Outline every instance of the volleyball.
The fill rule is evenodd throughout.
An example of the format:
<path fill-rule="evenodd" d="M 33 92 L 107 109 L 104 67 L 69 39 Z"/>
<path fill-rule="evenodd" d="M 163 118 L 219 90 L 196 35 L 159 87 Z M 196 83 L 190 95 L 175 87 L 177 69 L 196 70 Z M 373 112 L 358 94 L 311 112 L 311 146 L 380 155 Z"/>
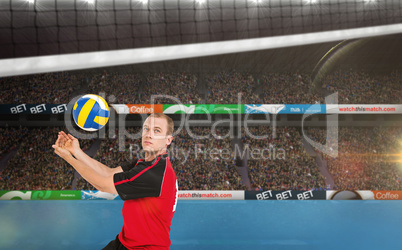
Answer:
<path fill-rule="evenodd" d="M 96 131 L 100 129 L 105 125 L 106 125 L 109 119 L 109 107 L 106 101 L 100 96 L 92 94 L 87 94 L 78 99 L 74 106 L 72 111 L 74 120 L 77 125 L 82 129 L 88 131 Z"/>

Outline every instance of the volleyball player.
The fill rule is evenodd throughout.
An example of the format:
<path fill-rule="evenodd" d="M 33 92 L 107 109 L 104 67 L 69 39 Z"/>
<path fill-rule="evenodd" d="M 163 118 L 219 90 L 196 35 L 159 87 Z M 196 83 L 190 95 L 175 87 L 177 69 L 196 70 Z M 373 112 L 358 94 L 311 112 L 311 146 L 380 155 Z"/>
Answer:
<path fill-rule="evenodd" d="M 174 125 L 172 119 L 164 114 L 156 113 L 149 116 L 143 124 L 142 145 L 146 157 L 133 163 L 124 164 L 116 168 L 110 168 L 85 154 L 80 148 L 78 140 L 71 135 L 59 132 L 58 139 L 53 147 L 56 153 L 76 169 L 81 175 L 85 179 L 100 191 L 118 194 L 125 200 L 122 213 L 124 223 L 121 232 L 103 249 L 169 249 L 171 243 L 169 238 L 171 222 L 174 214 L 177 200 L 177 179 L 167 154 L 167 146 L 171 144 Z"/>

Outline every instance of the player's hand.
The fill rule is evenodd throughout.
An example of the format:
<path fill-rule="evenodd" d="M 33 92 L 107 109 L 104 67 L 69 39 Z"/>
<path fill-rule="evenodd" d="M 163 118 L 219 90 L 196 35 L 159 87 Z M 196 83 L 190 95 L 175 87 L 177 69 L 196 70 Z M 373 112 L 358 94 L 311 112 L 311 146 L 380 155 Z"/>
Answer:
<path fill-rule="evenodd" d="M 76 154 L 77 153 L 81 150 L 78 139 L 77 139 L 70 134 L 67 135 L 65 132 L 62 131 L 58 133 L 61 138 L 62 142 L 62 146 L 72 154 Z"/>
<path fill-rule="evenodd" d="M 72 157 L 72 154 L 66 149 L 65 148 L 60 146 L 61 141 L 59 138 L 54 145 L 51 146 L 53 147 L 55 151 L 54 152 L 62 158 L 66 160 L 70 157 Z"/>

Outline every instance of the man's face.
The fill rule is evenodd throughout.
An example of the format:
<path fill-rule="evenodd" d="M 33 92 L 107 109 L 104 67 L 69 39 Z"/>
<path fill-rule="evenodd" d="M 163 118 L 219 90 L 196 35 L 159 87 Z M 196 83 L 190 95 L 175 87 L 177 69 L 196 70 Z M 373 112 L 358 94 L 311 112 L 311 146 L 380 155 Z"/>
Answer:
<path fill-rule="evenodd" d="M 162 149 L 166 149 L 171 142 L 173 137 L 170 135 L 166 135 L 167 131 L 167 122 L 165 118 L 150 117 L 146 119 L 143 125 L 142 140 L 142 146 L 144 151 L 153 152 L 157 152 Z"/>

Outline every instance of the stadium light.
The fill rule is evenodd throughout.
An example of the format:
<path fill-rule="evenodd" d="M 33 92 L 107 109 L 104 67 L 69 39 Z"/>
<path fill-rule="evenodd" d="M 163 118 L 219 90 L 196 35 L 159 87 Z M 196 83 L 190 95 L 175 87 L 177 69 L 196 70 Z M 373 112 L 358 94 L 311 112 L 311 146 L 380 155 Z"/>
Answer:
<path fill-rule="evenodd" d="M 206 2 L 206 0 L 196 0 L 197 3 L 202 4 Z"/>
<path fill-rule="evenodd" d="M 34 3 L 35 0 L 27 0 L 27 2 L 32 3 Z"/>
<path fill-rule="evenodd" d="M 88 4 L 94 4 L 95 2 L 95 0 L 86 0 Z"/>
<path fill-rule="evenodd" d="M 305 3 L 308 4 L 315 4 L 319 1 L 317 0 L 305 0 Z"/>
<path fill-rule="evenodd" d="M 374 3 L 378 0 L 364 0 L 364 3 L 368 4 L 373 3 Z"/>
<path fill-rule="evenodd" d="M 266 0 L 253 0 L 253 2 L 258 4 L 261 3 L 262 3 Z"/>

